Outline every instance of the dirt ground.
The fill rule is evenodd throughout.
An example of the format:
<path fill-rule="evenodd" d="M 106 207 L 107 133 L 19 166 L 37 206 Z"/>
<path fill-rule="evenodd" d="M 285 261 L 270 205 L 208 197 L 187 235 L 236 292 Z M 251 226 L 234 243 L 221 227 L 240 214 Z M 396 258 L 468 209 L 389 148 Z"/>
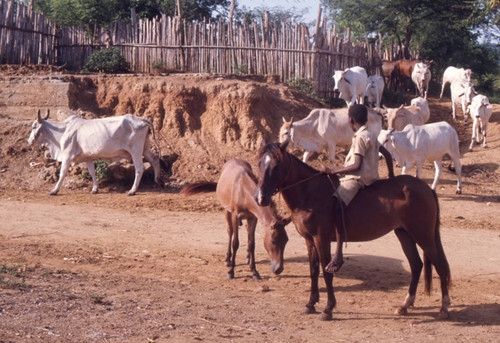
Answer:
<path fill-rule="evenodd" d="M 227 269 L 223 264 L 227 245 L 226 223 L 213 194 L 185 198 L 177 193 L 182 184 L 197 179 L 216 180 L 222 161 L 241 156 L 255 165 L 255 148 L 266 133 L 276 136 L 281 119 L 287 112 L 303 117 L 316 104 L 282 85 L 252 80 L 188 80 L 183 76 L 165 88 L 175 89 L 175 82 L 198 83 L 200 92 L 183 90 L 188 97 L 175 106 L 173 99 L 162 100 L 162 106 L 171 105 L 178 123 L 185 119 L 191 126 L 176 125 L 164 109 L 160 135 L 176 138 L 160 144 L 171 167 L 164 177 L 168 187 L 161 189 L 146 176 L 136 197 L 124 196 L 131 183 L 127 181 L 109 181 L 103 184 L 98 195 L 89 195 L 90 183 L 82 178 L 81 171 L 76 167 L 57 197 L 46 195 L 54 184 L 56 165 L 44 159 L 43 149 L 26 145 L 31 121 L 0 115 L 0 342 L 230 342 L 307 342 L 311 341 L 358 342 L 497 342 L 500 334 L 500 215 L 500 170 L 500 105 L 495 105 L 488 132 L 488 148 L 476 147 L 468 153 L 471 124 L 464 125 L 462 116 L 454 125 L 460 135 L 463 170 L 463 195 L 455 195 L 456 175 L 445 170 L 437 189 L 441 208 L 441 234 L 452 275 L 450 320 L 435 320 L 440 306 L 438 279 L 434 272 L 434 292 L 426 297 L 420 284 L 415 305 L 406 316 L 395 316 L 393 311 L 404 299 L 410 279 L 408 264 L 395 236 L 391 234 L 372 242 L 347 244 L 345 265 L 334 280 L 337 302 L 333 321 L 321 322 L 318 315 L 304 315 L 300 313 L 308 299 L 310 284 L 305 244 L 291 223 L 287 228 L 290 240 L 285 250 L 285 271 L 279 276 L 272 275 L 262 242 L 263 232 L 258 225 L 256 259 L 262 281 L 254 281 L 245 260 L 247 239 L 244 229 L 240 231 L 240 246 L 234 280 L 226 279 Z M 431 121 L 446 120 L 451 123 L 450 101 L 431 98 Z M 198 113 L 198 122 L 190 121 L 194 110 L 178 111 L 199 96 L 205 97 L 205 112 Z M 234 116 L 225 116 L 233 136 L 216 130 L 222 119 L 209 115 L 216 109 L 230 111 Z M 113 111 L 124 103 L 134 104 L 133 95 L 122 101 L 120 95 L 107 107 Z M 424 169 L 424 181 L 432 183 L 433 167 L 429 162 Z M 316 310 L 322 310 L 326 304 L 324 284 L 320 277 L 321 299 Z M 279 209 L 285 213 L 284 203 L 276 196 Z M 110 89 L 115 80 L 100 80 Z M 280 103 L 284 108 L 271 107 L 266 101 Z M 106 97 L 100 96 L 98 102 L 101 110 Z M 312 165 L 326 158 L 321 153 Z M 160 121 L 154 112 L 150 112 L 157 125 Z M 275 108 L 273 115 L 264 115 Z"/>

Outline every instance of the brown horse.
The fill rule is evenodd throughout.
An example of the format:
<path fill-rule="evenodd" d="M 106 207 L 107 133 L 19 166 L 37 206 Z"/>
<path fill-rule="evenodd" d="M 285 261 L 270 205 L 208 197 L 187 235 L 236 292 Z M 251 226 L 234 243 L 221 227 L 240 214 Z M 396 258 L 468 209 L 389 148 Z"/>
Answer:
<path fill-rule="evenodd" d="M 247 261 L 253 274 L 253 278 L 257 280 L 261 278 L 255 267 L 255 228 L 259 219 L 265 230 L 264 239 L 264 245 L 270 258 L 272 271 L 276 274 L 280 274 L 283 270 L 283 261 L 284 251 L 288 238 L 285 227 L 292 219 L 282 219 L 276 212 L 274 206 L 266 206 L 262 207 L 257 204 L 253 196 L 257 190 L 256 179 L 249 164 L 243 160 L 234 159 L 225 163 L 218 182 L 201 182 L 184 186 L 180 193 L 188 195 L 215 191 L 220 204 L 224 207 L 228 228 L 229 241 L 225 264 L 230 267 L 227 278 L 234 279 L 234 272 L 236 253 L 239 247 L 238 228 L 244 218 L 247 222 L 248 244 Z"/>
<path fill-rule="evenodd" d="M 411 280 L 407 297 L 396 313 L 405 315 L 408 307 L 413 305 L 422 267 L 424 267 L 426 293 L 430 293 L 432 278 L 432 264 L 435 268 L 441 280 L 442 302 L 439 318 L 447 318 L 449 302 L 448 289 L 451 280 L 449 266 L 442 247 L 439 230 L 439 208 L 436 194 L 425 182 L 408 175 L 401 175 L 394 178 L 379 180 L 359 191 L 345 211 L 346 241 L 367 241 L 376 239 L 394 230 L 410 263 L 411 273 Z M 323 320 L 332 319 L 332 311 L 336 304 L 332 282 L 334 275 L 323 271 L 331 259 L 330 242 L 335 241 L 335 203 L 336 199 L 333 195 L 337 180 L 333 180 L 304 163 L 286 151 L 287 142 L 263 144 L 259 154 L 259 173 L 258 190 L 255 196 L 260 205 L 267 205 L 274 193 L 280 192 L 292 213 L 292 219 L 299 233 L 305 238 L 309 259 L 311 283 L 310 298 L 303 313 L 315 313 L 315 305 L 319 300 L 318 278 L 320 262 L 327 289 L 328 299 L 327 306 L 319 318 Z M 424 259 L 423 264 L 417 249 L 417 244 L 423 249 Z"/>

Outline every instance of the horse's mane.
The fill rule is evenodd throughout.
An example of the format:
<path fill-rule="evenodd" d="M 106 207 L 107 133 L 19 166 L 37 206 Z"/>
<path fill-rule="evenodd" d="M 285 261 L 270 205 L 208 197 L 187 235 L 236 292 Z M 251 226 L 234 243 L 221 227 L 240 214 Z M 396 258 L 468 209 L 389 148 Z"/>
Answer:
<path fill-rule="evenodd" d="M 302 161 L 294 155 L 286 151 L 286 149 L 282 150 L 281 147 L 281 143 L 275 142 L 273 143 L 269 143 L 261 147 L 259 154 L 259 158 L 263 156 L 264 154 L 269 153 L 273 155 L 277 159 L 282 161 L 285 154 L 288 154 L 293 161 L 300 166 L 305 167 L 308 171 L 313 172 L 318 172 L 318 171 L 306 163 Z"/>

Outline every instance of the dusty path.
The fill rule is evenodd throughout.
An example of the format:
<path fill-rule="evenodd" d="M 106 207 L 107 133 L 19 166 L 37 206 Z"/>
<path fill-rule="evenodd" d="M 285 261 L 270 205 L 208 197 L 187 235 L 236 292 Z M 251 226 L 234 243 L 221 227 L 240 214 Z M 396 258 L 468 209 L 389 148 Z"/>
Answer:
<path fill-rule="evenodd" d="M 451 266 L 453 280 L 451 316 L 450 321 L 435 321 L 441 302 L 435 273 L 434 294 L 427 298 L 419 288 L 416 306 L 405 318 L 392 315 L 395 308 L 404 298 L 409 279 L 408 265 L 395 237 L 392 233 L 374 242 L 348 244 L 346 251 L 347 261 L 335 282 L 338 303 L 333 322 L 320 322 L 317 315 L 304 316 L 299 312 L 308 300 L 309 279 L 305 245 L 292 226 L 288 227 L 290 241 L 286 250 L 285 272 L 279 277 L 272 276 L 262 243 L 257 245 L 257 262 L 263 281 L 253 281 L 245 262 L 246 236 L 241 232 L 241 244 L 235 280 L 227 280 L 223 262 L 226 246 L 225 223 L 222 214 L 210 213 L 178 212 L 140 208 L 136 211 L 98 207 L 88 204 L 59 203 L 62 197 L 47 197 L 44 202 L 0 199 L 0 265 L 17 269 L 11 273 L 5 271 L 1 274 L 3 286 L 0 290 L 0 341 L 95 342 L 236 341 L 304 342 L 309 341 L 362 341 L 463 342 L 467 341 L 496 342 L 500 333 L 500 256 L 498 252 L 499 231 L 442 228 L 443 243 Z M 326 294 L 322 292 L 319 310 L 325 305 Z M 258 242 L 262 242 L 262 233 L 258 227 Z M 114 194 L 115 201 L 124 195 Z"/>

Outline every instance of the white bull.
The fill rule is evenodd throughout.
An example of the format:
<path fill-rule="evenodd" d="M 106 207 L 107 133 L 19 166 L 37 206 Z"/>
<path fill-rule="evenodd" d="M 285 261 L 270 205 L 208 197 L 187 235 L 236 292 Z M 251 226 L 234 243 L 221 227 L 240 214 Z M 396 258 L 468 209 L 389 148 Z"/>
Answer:
<path fill-rule="evenodd" d="M 427 98 L 429 84 L 431 77 L 431 73 L 428 65 L 422 62 L 420 62 L 415 64 L 411 76 L 411 78 L 416 87 L 418 94 L 421 97 Z"/>
<path fill-rule="evenodd" d="M 313 109 L 306 118 L 293 123 L 293 117 L 290 121 L 286 121 L 283 117 L 283 123 L 280 129 L 279 137 L 280 143 L 290 139 L 290 147 L 302 147 L 304 150 L 303 161 L 307 162 L 308 158 L 312 152 L 320 152 L 324 149 L 329 151 L 329 158 L 332 166 L 335 160 L 335 150 L 337 145 L 348 147 L 351 144 L 354 133 L 349 123 L 348 108 L 341 108 L 339 109 Z M 372 109 L 368 108 L 368 119 L 367 128 L 377 136 L 382 128 L 383 116 Z"/>
<path fill-rule="evenodd" d="M 469 110 L 469 106 L 471 103 L 472 99 L 476 93 L 473 84 L 470 82 L 457 80 L 452 82 L 450 88 L 451 92 L 451 96 L 452 110 L 453 120 L 456 120 L 456 114 L 455 105 L 461 105 L 465 124 L 467 121 L 467 114 Z"/>
<path fill-rule="evenodd" d="M 382 130 L 378 136 L 378 140 L 395 158 L 399 165 L 403 167 L 402 174 L 406 174 L 407 170 L 412 168 L 416 162 L 416 176 L 420 177 L 423 164 L 426 160 L 433 161 L 435 166 L 435 177 L 431 188 L 435 191 L 439 178 L 442 173 L 442 160 L 444 156 L 448 154 L 451 158 L 454 164 L 457 176 L 457 184 L 456 193 L 461 194 L 462 188 L 460 155 L 458 135 L 453 127 L 445 122 L 438 122 L 419 126 L 409 125 L 405 127 L 403 131 L 397 132 L 390 130 Z"/>
<path fill-rule="evenodd" d="M 154 169 L 156 182 L 161 185 L 160 178 L 160 166 L 159 161 L 150 149 L 149 142 L 149 131 L 151 126 L 154 135 L 154 129 L 149 120 L 128 114 L 121 116 L 100 119 L 86 120 L 76 116 L 72 116 L 62 122 L 56 122 L 48 121 L 49 111 L 45 118 L 41 118 L 39 110 L 38 116 L 32 125 L 32 130 L 28 141 L 30 145 L 36 142 L 47 145 L 52 158 L 62 163 L 58 182 L 49 194 L 56 195 L 60 189 L 71 163 L 85 162 L 93 181 L 92 193 L 98 192 L 98 186 L 94 164 L 94 159 L 101 159 L 114 161 L 122 159 L 128 159 L 133 161 L 135 169 L 135 178 L 134 183 L 127 195 L 132 195 L 136 193 L 144 170 L 143 156 L 150 162 Z"/>
<path fill-rule="evenodd" d="M 443 75 L 442 86 L 440 95 L 440 99 L 442 98 L 445 87 L 447 83 L 452 83 L 457 80 L 460 81 L 470 82 L 471 80 L 471 69 L 458 68 L 451 66 L 445 70 L 445 71 Z"/>
<path fill-rule="evenodd" d="M 383 76 L 374 75 L 369 76 L 366 88 L 365 95 L 367 97 L 367 101 L 369 105 L 379 108 L 380 106 L 385 85 Z"/>
<path fill-rule="evenodd" d="M 470 107 L 470 111 L 471 117 L 473 121 L 472 136 L 471 142 L 468 150 L 472 150 L 474 143 L 474 139 L 479 145 L 480 141 L 480 133 L 483 137 L 483 147 L 487 147 L 486 142 L 487 128 L 489 120 L 491 117 L 493 108 L 489 101 L 487 97 L 483 95 L 476 95 L 472 100 Z"/>
<path fill-rule="evenodd" d="M 334 92 L 340 91 L 340 98 L 344 99 L 349 107 L 353 104 L 356 103 L 364 104 L 364 96 L 367 84 L 367 74 L 365 69 L 361 67 L 357 66 L 356 67 L 348 68 L 343 71 L 336 70 L 333 77 L 335 83 Z"/>

